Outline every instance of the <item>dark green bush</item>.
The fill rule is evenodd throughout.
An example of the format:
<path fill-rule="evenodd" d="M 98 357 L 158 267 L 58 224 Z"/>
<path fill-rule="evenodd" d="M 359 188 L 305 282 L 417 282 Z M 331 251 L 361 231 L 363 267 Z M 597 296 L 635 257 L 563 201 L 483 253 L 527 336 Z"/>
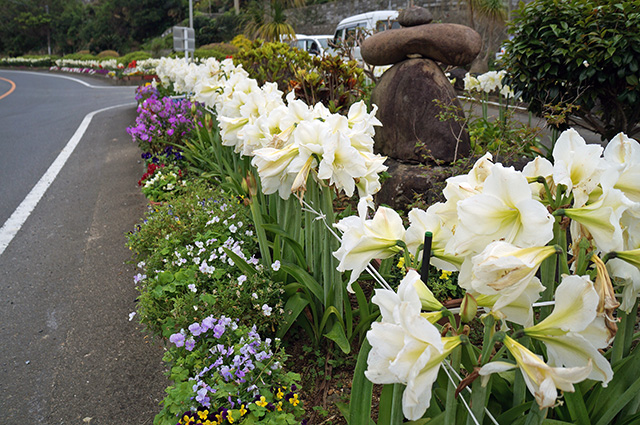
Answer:
<path fill-rule="evenodd" d="M 214 43 L 202 46 L 196 50 L 194 54 L 196 58 L 206 58 L 213 57 L 221 61 L 230 56 L 234 56 L 238 52 L 238 48 L 230 44 L 226 43 Z"/>
<path fill-rule="evenodd" d="M 638 79 L 640 64 L 640 2 L 613 0 L 536 0 L 519 8 L 510 30 L 513 37 L 508 43 L 504 59 L 505 67 L 511 77 L 509 82 L 516 92 L 521 92 L 523 100 L 529 103 L 530 110 L 539 115 L 551 115 L 560 126 L 580 125 L 598 133 L 608 140 L 620 131 L 632 136 L 640 131 L 640 88 Z"/>

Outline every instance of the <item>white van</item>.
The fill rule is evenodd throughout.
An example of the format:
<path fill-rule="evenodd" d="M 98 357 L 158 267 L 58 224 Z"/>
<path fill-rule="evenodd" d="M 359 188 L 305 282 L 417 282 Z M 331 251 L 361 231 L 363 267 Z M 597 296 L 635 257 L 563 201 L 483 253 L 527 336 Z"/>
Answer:
<path fill-rule="evenodd" d="M 356 15 L 343 19 L 338 25 L 335 32 L 333 43 L 339 45 L 346 42 L 353 43 L 357 38 L 363 32 L 367 35 L 393 28 L 401 28 L 397 21 L 398 11 L 388 10 L 380 10 Z M 354 57 L 358 60 L 362 59 L 359 46 L 356 43 L 353 47 Z"/>

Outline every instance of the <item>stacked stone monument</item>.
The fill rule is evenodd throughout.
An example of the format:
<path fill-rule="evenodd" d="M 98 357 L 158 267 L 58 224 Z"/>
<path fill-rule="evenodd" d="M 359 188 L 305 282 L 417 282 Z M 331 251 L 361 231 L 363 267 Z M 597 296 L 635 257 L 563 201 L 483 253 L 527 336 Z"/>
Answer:
<path fill-rule="evenodd" d="M 389 203 L 384 192 L 394 198 L 406 191 L 405 196 L 412 197 L 410 186 L 420 184 L 420 175 L 401 175 L 413 170 L 405 164 L 443 165 L 469 154 L 470 148 L 469 138 L 462 123 L 464 115 L 454 89 L 437 62 L 445 65 L 462 66 L 471 63 L 480 51 L 482 43 L 480 35 L 472 29 L 463 25 L 443 23 L 432 23 L 431 13 L 423 7 L 411 7 L 401 11 L 397 19 L 402 28 L 383 31 L 365 39 L 361 47 L 362 58 L 369 64 L 379 66 L 394 65 L 382 75 L 372 94 L 372 102 L 379 107 L 377 116 L 384 126 L 376 130 L 375 147 L 377 152 L 389 157 L 391 180 L 385 186 L 377 201 Z M 461 119 L 440 120 L 437 116 L 446 111 L 441 106 L 455 106 Z"/>

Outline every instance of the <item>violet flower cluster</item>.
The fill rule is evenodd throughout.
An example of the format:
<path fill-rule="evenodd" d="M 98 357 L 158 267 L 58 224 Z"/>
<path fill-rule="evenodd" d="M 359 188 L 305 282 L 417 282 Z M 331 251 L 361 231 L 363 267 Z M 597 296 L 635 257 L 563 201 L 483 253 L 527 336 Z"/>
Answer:
<path fill-rule="evenodd" d="M 136 125 L 127 128 L 127 132 L 140 147 L 143 152 L 157 153 L 163 150 L 167 145 L 178 144 L 184 139 L 189 137 L 190 133 L 198 126 L 203 127 L 199 119 L 201 112 L 194 108 L 195 104 L 185 99 L 172 99 L 168 97 L 157 99 L 152 96 L 143 101 L 138 107 L 138 115 L 136 119 Z"/>
<path fill-rule="evenodd" d="M 234 332 L 239 328 L 238 321 L 222 316 L 218 319 L 210 316 L 199 322 L 192 323 L 187 329 L 171 335 L 169 340 L 177 347 L 183 347 L 188 351 L 193 351 L 199 345 L 198 349 L 207 352 L 206 366 L 189 379 L 193 381 L 194 400 L 202 407 L 211 408 L 213 398 L 218 399 L 231 409 L 236 409 L 243 405 L 247 406 L 260 396 L 260 387 L 274 371 L 283 369 L 281 363 L 275 359 L 271 346 L 271 339 L 262 340 L 254 325 L 251 329 L 244 327 L 245 332 Z M 222 383 L 226 389 L 230 383 L 235 390 L 220 390 Z"/>

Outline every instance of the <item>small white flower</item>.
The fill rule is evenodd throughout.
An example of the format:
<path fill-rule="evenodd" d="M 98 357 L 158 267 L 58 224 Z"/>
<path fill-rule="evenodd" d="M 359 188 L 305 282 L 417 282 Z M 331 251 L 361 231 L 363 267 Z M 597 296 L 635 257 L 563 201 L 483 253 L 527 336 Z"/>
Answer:
<path fill-rule="evenodd" d="M 196 291 L 197 293 L 197 289 L 195 284 L 189 284 L 188 287 L 190 291 L 195 293 Z"/>
<path fill-rule="evenodd" d="M 252 230 L 247 230 L 246 232 L 245 230 L 245 235 L 249 236 L 250 237 L 254 235 L 252 234 L 254 234 Z"/>
<path fill-rule="evenodd" d="M 263 314 L 266 316 L 270 316 L 272 311 L 272 308 L 266 304 L 265 303 L 262 307 Z"/>
<path fill-rule="evenodd" d="M 244 275 L 240 275 L 242 276 L 239 276 L 237 280 L 239 285 L 242 285 L 247 279 L 248 278 Z"/>
<path fill-rule="evenodd" d="M 274 270 L 272 271 L 277 271 L 279 270 L 281 265 L 279 260 L 276 260 L 271 266 L 271 268 Z"/>
<path fill-rule="evenodd" d="M 238 228 L 234 225 L 233 224 L 229 226 L 229 231 L 232 233 L 236 233 L 236 232 Z"/>
<path fill-rule="evenodd" d="M 136 312 L 131 312 L 129 315 L 129 321 L 132 321 L 134 317 L 136 314 Z"/>
<path fill-rule="evenodd" d="M 255 299 L 258 299 L 258 297 L 257 293 L 253 292 L 255 293 L 252 293 L 252 297 Z"/>

